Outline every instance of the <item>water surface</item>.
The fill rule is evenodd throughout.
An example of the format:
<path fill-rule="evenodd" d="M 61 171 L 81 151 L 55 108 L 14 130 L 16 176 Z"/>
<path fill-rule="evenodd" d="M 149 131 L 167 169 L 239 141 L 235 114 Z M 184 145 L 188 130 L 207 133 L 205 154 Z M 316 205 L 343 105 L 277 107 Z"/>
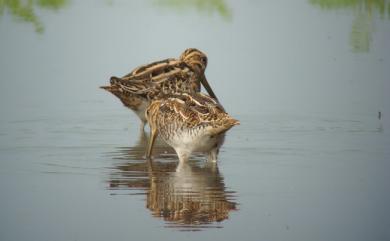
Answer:
<path fill-rule="evenodd" d="M 268 240 L 390 240 L 389 184 L 390 180 L 389 90 L 390 22 L 389 1 L 202 1 L 69 1 L 0 1 L 0 213 L 0 240 Z M 174 151 L 159 141 L 152 164 L 144 160 L 144 149 L 149 133 L 140 131 L 139 120 L 116 99 L 97 87 L 107 83 L 111 75 L 124 75 L 138 65 L 163 58 L 178 56 L 187 47 L 197 47 L 209 55 L 209 64 L 206 74 L 216 93 L 228 112 L 242 123 L 229 131 L 217 164 L 207 163 L 203 155 L 195 154 L 189 162 L 180 165 Z"/>

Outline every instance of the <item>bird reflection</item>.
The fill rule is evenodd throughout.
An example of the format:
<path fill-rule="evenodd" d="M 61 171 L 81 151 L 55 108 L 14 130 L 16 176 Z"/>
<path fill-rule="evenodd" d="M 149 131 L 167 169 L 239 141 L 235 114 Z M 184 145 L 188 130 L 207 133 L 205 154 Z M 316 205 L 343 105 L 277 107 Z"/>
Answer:
<path fill-rule="evenodd" d="M 146 206 L 154 217 L 161 218 L 165 221 L 167 227 L 174 228 L 178 228 L 183 231 L 195 231 L 207 228 L 221 228 L 221 221 L 228 219 L 230 211 L 236 210 L 235 192 L 226 190 L 223 177 L 219 171 L 217 163 L 205 162 L 200 156 L 196 156 L 191 160 L 187 162 L 178 162 L 176 155 L 173 149 L 171 148 L 161 140 L 156 140 L 155 153 L 156 158 L 152 162 L 144 160 L 145 150 L 148 139 L 145 133 L 140 135 L 139 140 L 135 146 L 126 148 L 120 148 L 115 152 L 110 154 L 116 162 L 110 175 L 109 184 L 109 189 L 113 191 L 113 195 L 123 194 L 123 193 L 135 195 L 146 195 Z"/>
<path fill-rule="evenodd" d="M 166 175 L 159 175 L 155 168 L 153 168 L 150 185 L 150 189 L 147 196 L 147 208 L 151 211 L 153 216 L 162 217 L 173 225 L 196 225 L 209 224 L 215 222 L 220 222 L 228 218 L 229 212 L 236 209 L 236 203 L 227 200 L 227 194 L 224 187 L 223 179 L 219 173 L 218 168 L 216 163 L 209 163 L 202 167 L 195 164 L 191 164 L 187 162 L 180 162 L 174 171 Z"/>

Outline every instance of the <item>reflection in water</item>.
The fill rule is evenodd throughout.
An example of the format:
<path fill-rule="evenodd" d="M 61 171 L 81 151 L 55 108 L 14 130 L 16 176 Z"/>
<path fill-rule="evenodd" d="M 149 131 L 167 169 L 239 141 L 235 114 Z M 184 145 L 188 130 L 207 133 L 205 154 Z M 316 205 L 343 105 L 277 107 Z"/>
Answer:
<path fill-rule="evenodd" d="M 32 23 L 37 33 L 43 33 L 44 27 L 42 23 L 39 19 L 35 12 L 35 8 L 37 7 L 45 9 L 57 10 L 65 6 L 68 1 L 69 0 L 12 0 L 0 0 L 0 16 L 2 16 L 6 10 L 8 12 L 19 20 Z"/>
<path fill-rule="evenodd" d="M 216 12 L 222 17 L 227 20 L 230 20 L 232 17 L 232 13 L 225 0 L 155 0 L 156 5 L 164 7 L 168 7 L 173 9 L 182 10 L 194 8 L 198 10 L 199 12 L 212 14 Z"/>
<path fill-rule="evenodd" d="M 373 24 L 373 16 L 377 13 L 379 13 L 381 18 L 386 18 L 386 10 L 387 12 L 387 17 L 390 17 L 390 0 L 310 0 L 311 4 L 320 6 L 323 9 L 329 10 L 340 9 L 353 9 L 355 18 L 352 26 L 352 30 L 350 34 L 350 42 L 353 52 L 368 52 L 370 48 L 371 38 L 374 29 Z"/>
<path fill-rule="evenodd" d="M 153 162 L 147 162 L 144 158 L 147 140 L 146 136 L 141 134 L 139 141 L 134 147 L 126 148 L 120 148 L 117 152 L 111 153 L 114 160 L 121 160 L 115 166 L 110 176 L 110 190 L 116 191 L 112 194 L 119 194 L 124 191 L 135 191 L 135 195 L 146 195 L 146 206 L 150 211 L 154 217 L 163 218 L 167 223 L 166 227 L 174 228 L 178 228 L 182 231 L 193 231 L 200 230 L 204 228 L 218 228 L 222 226 L 218 223 L 228 218 L 230 210 L 236 210 L 236 203 L 232 200 L 234 197 L 234 192 L 228 192 L 225 187 L 224 183 L 224 179 L 220 173 L 216 163 L 203 162 L 200 159 L 182 163 L 178 163 L 174 150 L 166 145 L 163 141 L 157 140 L 155 148 L 155 155 L 159 157 L 153 160 Z"/>

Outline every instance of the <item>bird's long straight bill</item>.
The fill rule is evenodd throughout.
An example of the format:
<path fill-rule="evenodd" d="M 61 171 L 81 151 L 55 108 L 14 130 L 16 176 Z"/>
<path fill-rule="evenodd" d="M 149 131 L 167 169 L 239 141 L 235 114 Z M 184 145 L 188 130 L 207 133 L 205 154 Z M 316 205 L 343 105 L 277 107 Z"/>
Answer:
<path fill-rule="evenodd" d="M 213 91 L 206 78 L 204 74 L 202 74 L 201 77 L 201 81 L 202 85 L 203 85 L 210 96 L 219 102 L 217 97 Z"/>
<path fill-rule="evenodd" d="M 213 91 L 206 78 L 204 74 L 202 74 L 201 78 L 201 82 L 204 87 L 210 96 L 211 97 L 216 100 L 223 110 L 225 111 L 224 107 L 223 106 L 219 101 L 217 97 Z"/>

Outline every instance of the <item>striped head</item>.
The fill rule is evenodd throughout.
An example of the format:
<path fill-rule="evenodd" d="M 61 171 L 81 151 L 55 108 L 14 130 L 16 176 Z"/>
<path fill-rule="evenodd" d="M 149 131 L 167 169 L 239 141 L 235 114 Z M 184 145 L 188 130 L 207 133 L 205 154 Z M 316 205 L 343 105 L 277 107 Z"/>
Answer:
<path fill-rule="evenodd" d="M 184 62 L 189 66 L 195 70 L 201 72 L 199 73 L 204 73 L 205 69 L 206 69 L 208 60 L 206 55 L 202 52 L 199 50 L 195 48 L 188 48 L 190 49 L 186 49 L 182 54 L 181 53 L 180 60 Z"/>

